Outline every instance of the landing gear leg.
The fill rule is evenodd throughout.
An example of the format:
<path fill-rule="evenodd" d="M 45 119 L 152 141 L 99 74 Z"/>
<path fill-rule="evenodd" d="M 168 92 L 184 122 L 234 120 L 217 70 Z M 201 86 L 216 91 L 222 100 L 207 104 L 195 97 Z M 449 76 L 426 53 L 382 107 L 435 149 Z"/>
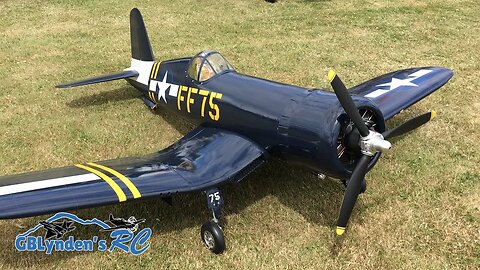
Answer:
<path fill-rule="evenodd" d="M 222 253 L 225 249 L 226 245 L 223 231 L 219 224 L 219 220 L 221 216 L 221 206 L 224 202 L 219 189 L 215 188 L 206 191 L 206 195 L 208 208 L 212 211 L 212 220 L 207 222 L 202 225 L 201 230 L 201 238 L 204 243 L 209 250 L 216 254 Z"/>

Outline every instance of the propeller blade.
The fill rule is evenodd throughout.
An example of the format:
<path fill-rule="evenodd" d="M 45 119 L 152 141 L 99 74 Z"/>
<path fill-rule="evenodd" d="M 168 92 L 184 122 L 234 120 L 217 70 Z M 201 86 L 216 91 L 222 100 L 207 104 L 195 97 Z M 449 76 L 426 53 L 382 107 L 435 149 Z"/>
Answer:
<path fill-rule="evenodd" d="M 369 132 L 368 128 L 365 124 L 363 119 L 359 113 L 351 97 L 344 84 L 336 73 L 331 69 L 328 74 L 328 78 L 335 93 L 345 111 L 350 118 L 358 129 L 362 137 L 368 136 Z"/>
<path fill-rule="evenodd" d="M 400 125 L 392 129 L 386 131 L 382 134 L 383 136 L 386 140 L 409 132 L 423 125 L 436 117 L 436 112 L 432 111 L 416 117 L 415 117 Z"/>
<path fill-rule="evenodd" d="M 337 222 L 336 233 L 338 235 L 343 235 L 355 204 L 357 200 L 359 194 L 361 190 L 362 183 L 365 176 L 370 159 L 370 156 L 363 155 L 360 159 L 353 171 L 347 186 L 344 196 L 339 215 Z"/>

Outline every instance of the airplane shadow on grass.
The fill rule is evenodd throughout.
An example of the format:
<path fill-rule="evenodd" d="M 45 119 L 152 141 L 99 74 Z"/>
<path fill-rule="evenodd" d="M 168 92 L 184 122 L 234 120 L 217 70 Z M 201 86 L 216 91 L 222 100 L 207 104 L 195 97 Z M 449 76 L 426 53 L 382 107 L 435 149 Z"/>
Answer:
<path fill-rule="evenodd" d="M 83 97 L 73 100 L 67 103 L 67 106 L 74 108 L 78 108 L 94 106 L 99 106 L 104 105 L 111 102 L 115 102 L 133 99 L 138 98 L 142 95 L 138 91 L 130 86 L 126 85 L 125 86 L 109 91 L 105 92 L 95 93 L 91 95 L 87 95 Z"/>
<path fill-rule="evenodd" d="M 267 196 L 274 196 L 284 205 L 299 213 L 309 222 L 332 229 L 332 235 L 344 191 L 344 187 L 337 181 L 329 179 L 319 180 L 309 170 L 291 165 L 279 159 L 271 159 L 238 184 L 228 184 L 221 187 L 226 204 L 222 207 L 225 230 L 229 230 L 227 221 L 230 214 L 239 213 L 247 207 Z M 110 213 L 117 217 L 127 218 L 133 216 L 147 219 L 141 227 L 151 227 L 154 235 L 160 235 L 193 227 L 198 228 L 212 216 L 207 208 L 205 195 L 200 192 L 186 194 L 181 194 L 173 197 L 173 206 L 169 206 L 160 198 L 145 199 L 118 204 L 74 211 L 69 211 L 84 219 L 90 219 L 95 217 L 102 220 L 107 220 Z M 42 252 L 18 252 L 14 247 L 15 235 L 22 233 L 35 226 L 38 222 L 48 218 L 54 214 L 38 217 L 28 218 L 23 224 L 22 228 L 14 228 L 14 234 L 9 227 L 10 233 L 5 233 L 6 226 L 12 226 L 5 222 L 0 224 L 0 238 L 4 246 L 1 255 L 4 264 L 14 268 L 29 266 L 51 264 L 56 261 L 86 254 L 78 252 L 54 252 L 48 256 Z M 97 106 L 113 101 L 119 101 L 138 97 L 135 89 L 125 87 L 116 90 L 78 99 L 66 104 L 72 107 Z M 99 232 L 98 227 L 77 225 L 77 229 L 71 233 L 77 239 L 90 239 L 94 235 L 98 235 L 100 239 L 110 239 L 108 232 Z M 153 112 L 163 118 L 173 127 L 184 135 L 195 127 L 191 124 L 172 116 L 160 109 Z M 353 217 L 356 223 L 361 223 L 362 219 L 355 213 L 362 212 L 363 203 L 359 200 Z M 115 91 L 122 91 L 122 95 L 116 98 Z M 337 243 L 332 243 L 332 249 L 336 249 Z M 200 239 L 193 245 L 201 245 Z M 205 248 L 206 253 L 210 252 Z M 334 251 L 332 256 L 336 255 Z"/>

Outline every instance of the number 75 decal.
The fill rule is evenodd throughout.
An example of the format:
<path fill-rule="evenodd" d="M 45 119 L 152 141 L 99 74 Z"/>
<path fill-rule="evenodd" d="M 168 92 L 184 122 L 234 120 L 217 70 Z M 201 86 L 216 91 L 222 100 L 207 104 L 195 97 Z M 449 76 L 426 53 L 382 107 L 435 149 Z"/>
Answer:
<path fill-rule="evenodd" d="M 178 94 L 177 99 L 177 104 L 178 110 L 182 110 L 181 102 L 186 103 L 186 109 L 188 113 L 191 113 L 191 106 L 197 102 L 201 102 L 200 113 L 200 117 L 205 117 L 206 113 L 206 105 L 208 102 L 208 107 L 207 109 L 208 115 L 213 121 L 218 121 L 220 117 L 220 108 L 216 103 L 216 99 L 222 99 L 222 94 L 216 92 L 180 85 Z"/>
<path fill-rule="evenodd" d="M 220 190 L 216 188 L 210 190 L 208 190 L 206 194 L 207 196 L 207 204 L 209 209 L 213 209 L 218 207 L 222 205 L 223 203 L 223 199 L 221 195 Z"/>

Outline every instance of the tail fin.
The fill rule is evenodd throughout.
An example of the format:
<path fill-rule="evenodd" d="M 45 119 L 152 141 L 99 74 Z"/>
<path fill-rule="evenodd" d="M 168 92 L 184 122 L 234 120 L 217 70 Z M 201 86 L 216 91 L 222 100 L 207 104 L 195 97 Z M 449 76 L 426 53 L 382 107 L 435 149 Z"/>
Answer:
<path fill-rule="evenodd" d="M 148 83 L 148 74 L 151 69 L 154 62 L 154 57 L 145 26 L 140 12 L 137 8 L 133 8 L 130 13 L 131 48 L 132 54 L 132 61 L 130 67 L 121 72 L 99 76 L 78 81 L 55 86 L 58 88 L 67 88 L 115 80 L 133 78 L 142 84 L 147 85 Z"/>
<path fill-rule="evenodd" d="M 131 42 L 131 46 L 132 58 L 143 61 L 154 61 L 154 55 L 150 43 L 144 22 L 142 16 L 140 12 L 137 8 L 133 8 L 130 13 L 130 20 Z"/>

